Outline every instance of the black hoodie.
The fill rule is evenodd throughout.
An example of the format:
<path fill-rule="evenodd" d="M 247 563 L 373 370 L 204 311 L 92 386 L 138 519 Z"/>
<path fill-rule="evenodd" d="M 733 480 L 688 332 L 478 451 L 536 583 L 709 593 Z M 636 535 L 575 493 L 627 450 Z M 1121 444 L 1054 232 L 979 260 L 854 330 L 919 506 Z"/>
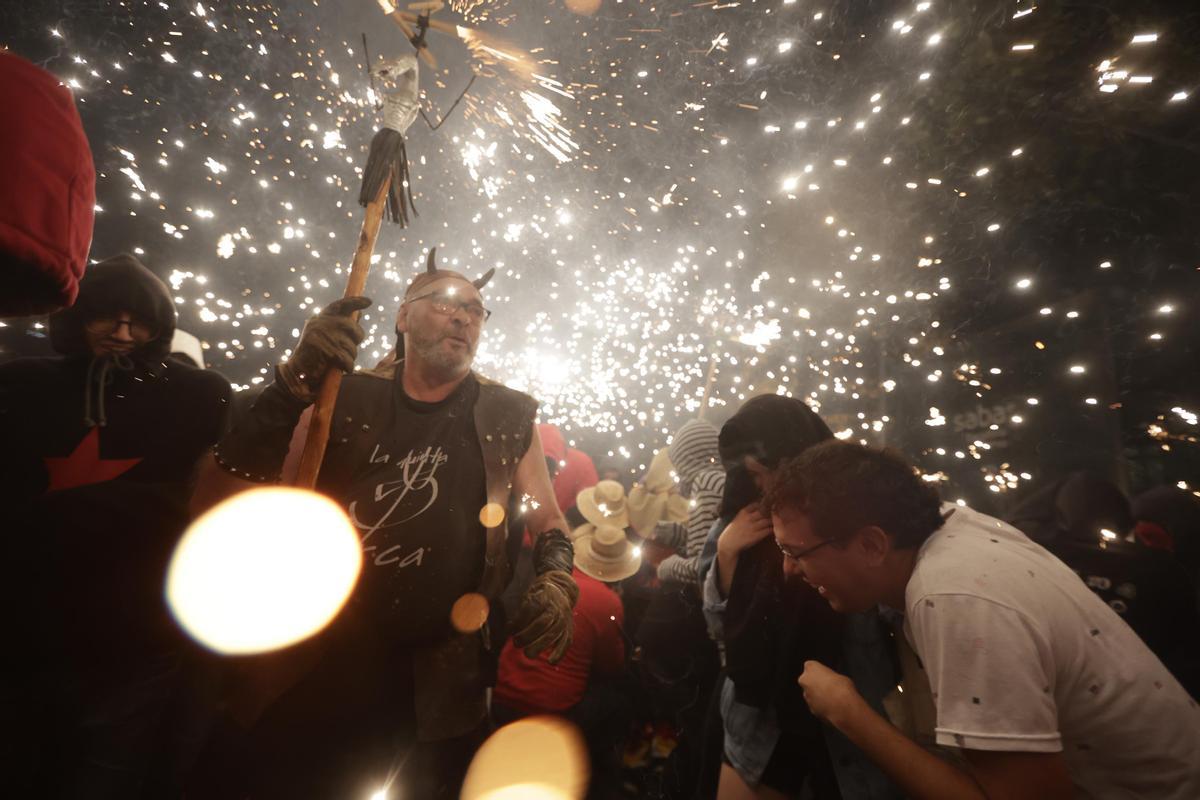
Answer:
<path fill-rule="evenodd" d="M 0 444 L 4 457 L 0 472 L 0 497 L 9 502 L 26 502 L 50 492 L 116 479 L 173 486 L 186 493 L 197 462 L 223 431 L 231 388 L 218 374 L 191 367 L 167 358 L 176 323 L 174 305 L 166 286 L 132 256 L 120 255 L 92 266 L 81 284 L 77 304 L 50 317 L 50 340 L 62 357 L 19 359 L 0 367 Z M 122 311 L 154 324 L 159 334 L 127 355 L 92 357 L 83 328 L 89 319 Z"/>
<path fill-rule="evenodd" d="M 187 503 L 197 464 L 222 433 L 232 387 L 220 376 L 167 358 L 176 316 L 167 287 L 132 256 L 118 256 L 88 268 L 76 305 L 50 317 L 50 339 L 62 357 L 20 359 L 0 366 L 0 516 L 5 537 L 4 623 L 28 669 L 66 669 L 75 680 L 104 681 L 144 662 L 148 654 L 179 646 L 163 601 L 163 579 L 170 554 L 187 521 Z M 125 356 L 92 357 L 83 330 L 88 319 L 125 311 L 156 326 L 158 336 Z"/>

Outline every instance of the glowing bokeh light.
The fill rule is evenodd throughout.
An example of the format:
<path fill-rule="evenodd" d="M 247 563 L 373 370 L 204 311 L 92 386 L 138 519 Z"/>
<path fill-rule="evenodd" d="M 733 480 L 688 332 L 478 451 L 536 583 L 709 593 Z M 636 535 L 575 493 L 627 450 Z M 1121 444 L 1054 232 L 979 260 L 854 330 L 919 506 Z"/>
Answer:
<path fill-rule="evenodd" d="M 244 655 L 267 652 L 292 645 L 323 629 L 341 609 L 358 579 L 362 560 L 360 540 L 344 511 L 324 495 L 300 489 L 275 487 L 249 490 L 233 496 L 203 514 L 190 526 L 174 552 L 167 574 L 166 589 L 167 602 L 181 627 L 200 643 L 219 653 Z"/>
<path fill-rule="evenodd" d="M 503 523 L 506 515 L 504 506 L 498 503 L 488 502 L 481 510 L 479 516 L 480 523 L 486 528 L 491 528 L 496 527 Z"/>
<path fill-rule="evenodd" d="M 559 717 L 540 716 L 523 719 L 499 729 L 483 745 L 475 755 L 467 773 L 460 796 L 461 800 L 576 800 L 584 796 L 589 776 L 588 760 L 581 735 L 572 724 Z"/>
<path fill-rule="evenodd" d="M 452 627 L 460 633 L 469 634 L 478 631 L 487 621 L 489 615 L 490 605 L 487 599 L 484 595 L 476 593 L 469 593 L 460 597 L 453 605 L 450 614 Z"/>

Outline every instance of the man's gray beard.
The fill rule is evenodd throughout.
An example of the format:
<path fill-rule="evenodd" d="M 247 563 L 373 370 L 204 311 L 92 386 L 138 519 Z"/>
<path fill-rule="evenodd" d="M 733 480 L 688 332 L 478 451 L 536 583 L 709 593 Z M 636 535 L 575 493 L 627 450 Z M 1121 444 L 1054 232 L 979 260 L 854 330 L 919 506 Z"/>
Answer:
<path fill-rule="evenodd" d="M 410 339 L 413 350 L 427 366 L 440 375 L 450 378 L 457 377 L 467 372 L 472 364 L 474 353 L 469 350 L 460 356 L 452 351 L 443 351 L 440 346 L 442 340 L 438 338 L 427 338 L 415 332 L 410 332 Z"/>

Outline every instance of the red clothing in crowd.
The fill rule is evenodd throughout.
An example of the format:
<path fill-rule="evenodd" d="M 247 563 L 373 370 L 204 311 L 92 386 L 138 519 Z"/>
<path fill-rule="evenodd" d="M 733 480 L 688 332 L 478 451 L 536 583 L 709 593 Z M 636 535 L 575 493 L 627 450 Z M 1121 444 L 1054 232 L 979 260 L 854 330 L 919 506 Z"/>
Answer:
<path fill-rule="evenodd" d="M 85 267 L 92 237 L 95 202 L 95 173 L 90 149 L 71 93 L 54 75 L 8 52 L 0 51 L 0 108 L 6 109 L 6 119 L 0 126 L 0 173 L 5 179 L 0 195 L 0 317 L 49 313 L 74 302 Z"/>
<path fill-rule="evenodd" d="M 553 481 L 556 500 L 561 511 L 565 512 L 576 505 L 576 498 L 579 492 L 595 485 L 599 480 L 597 471 L 590 457 L 582 451 L 568 447 L 561 433 L 556 426 L 544 423 L 538 425 L 539 432 L 545 455 L 558 463 L 558 470 Z"/>
<path fill-rule="evenodd" d="M 624 644 L 621 632 L 624 620 L 622 603 L 617 594 L 604 583 L 585 574 L 576 568 L 572 573 L 580 591 L 574 611 L 574 627 L 572 643 L 559 663 L 551 666 L 544 654 L 532 660 L 508 640 L 500 657 L 497 684 L 493 693 L 496 702 L 523 713 L 559 713 L 571 708 L 582 699 L 592 673 L 612 675 L 623 670 Z"/>

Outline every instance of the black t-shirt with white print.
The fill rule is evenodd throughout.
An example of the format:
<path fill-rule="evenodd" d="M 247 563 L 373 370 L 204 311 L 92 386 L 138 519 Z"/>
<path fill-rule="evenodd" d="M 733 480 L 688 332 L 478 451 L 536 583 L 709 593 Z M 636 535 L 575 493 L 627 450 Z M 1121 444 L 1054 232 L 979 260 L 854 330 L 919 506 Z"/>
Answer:
<path fill-rule="evenodd" d="M 377 405 L 369 419 L 336 418 L 335 423 L 344 435 L 339 438 L 336 430 L 321 471 L 322 488 L 336 498 L 345 508 L 363 540 L 363 573 L 353 603 L 396 643 L 415 643 L 443 638 L 450 633 L 450 611 L 455 601 L 465 593 L 476 591 L 482 576 L 486 535 L 479 513 L 486 502 L 486 474 L 474 420 L 474 407 L 481 388 L 473 375 L 469 375 L 451 396 L 438 403 L 423 403 L 407 396 L 400 381 L 388 381 L 391 399 L 383 415 Z M 371 389 L 382 389 L 373 378 L 347 375 L 348 390 L 359 381 L 372 381 Z"/>

